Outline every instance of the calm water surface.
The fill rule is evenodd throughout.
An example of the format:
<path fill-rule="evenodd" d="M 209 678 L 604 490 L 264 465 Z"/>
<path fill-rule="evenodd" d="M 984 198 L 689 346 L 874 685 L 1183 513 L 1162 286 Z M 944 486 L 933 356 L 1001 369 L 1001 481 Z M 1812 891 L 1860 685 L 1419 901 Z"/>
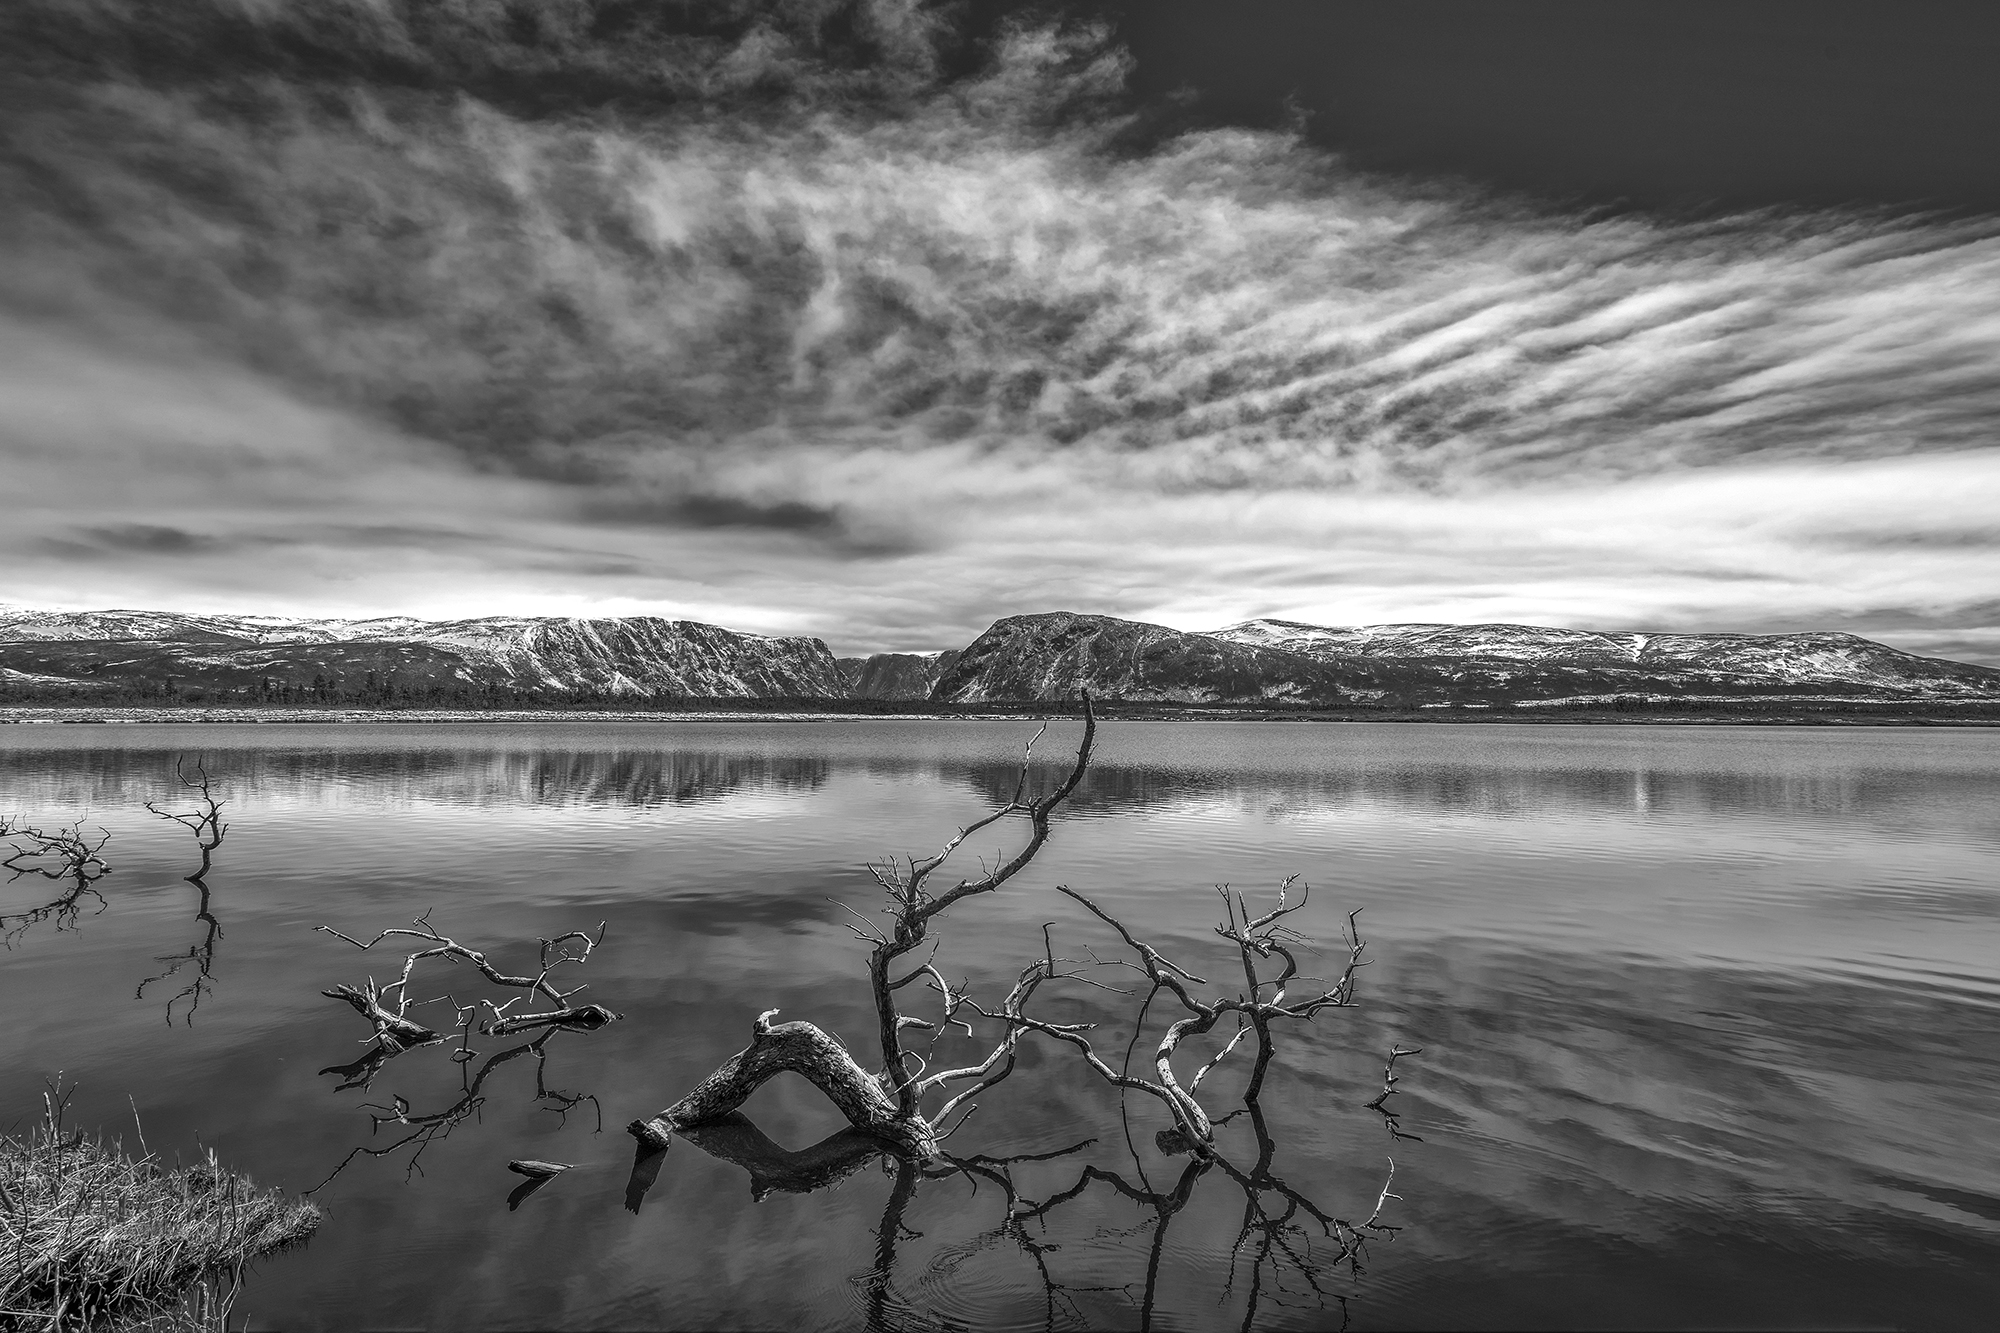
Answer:
<path fill-rule="evenodd" d="M 339 982 L 388 981 L 398 960 L 352 948 L 311 928 L 370 932 L 427 912 L 506 966 L 528 966 L 536 937 L 609 923 L 604 948 L 574 977 L 625 1019 L 595 1033 L 557 1033 L 541 1050 L 494 1064 L 476 1107 L 411 1164 L 414 1146 L 356 1158 L 318 1194 L 328 1219 L 310 1247 L 264 1264 L 240 1307 L 256 1327 L 1989 1327 L 2000 1307 L 2000 731 L 1108 723 L 1098 763 L 1040 860 L 1000 894 L 955 909 L 940 964 L 997 997 L 1052 923 L 1058 948 L 1109 954 L 1107 933 L 1052 889 L 1065 882 L 1088 892 L 1195 972 L 1231 975 L 1212 928 L 1215 884 L 1261 893 L 1300 873 L 1313 887 L 1306 930 L 1332 944 L 1343 913 L 1361 907 L 1372 963 L 1359 1006 L 1287 1035 L 1266 1096 L 1272 1171 L 1330 1215 L 1366 1217 L 1395 1158 L 1384 1219 L 1405 1229 L 1373 1243 L 1362 1268 L 1332 1267 L 1314 1230 L 1245 1235 L 1246 1192 L 1219 1170 L 1196 1181 L 1169 1219 L 1100 1180 L 1032 1224 L 1006 1229 L 1004 1192 L 991 1180 L 923 1180 L 905 1200 L 894 1174 L 873 1164 L 833 1188 L 753 1199 L 750 1177 L 722 1157 L 679 1144 L 637 1216 L 623 1208 L 632 1142 L 619 1129 L 652 1114 L 745 1044 L 755 1014 L 778 1007 L 866 1051 L 863 947 L 842 923 L 876 904 L 863 861 L 931 848 L 1013 786 L 1013 758 L 1032 726 L 1004 721 L 0 727 L 0 810 L 51 824 L 82 817 L 111 831 L 108 908 L 69 933 L 44 922 L 0 954 L 0 1121 L 27 1120 L 45 1079 L 75 1081 L 79 1121 L 129 1133 L 129 1096 L 156 1152 L 215 1147 L 230 1165 L 294 1190 L 321 1182 L 357 1147 L 385 1148 L 410 1131 L 371 1131 L 368 1104 L 442 1113 L 462 1098 L 462 1080 L 522 1039 L 472 1038 L 480 1056 L 461 1069 L 444 1046 L 411 1052 L 339 1091 L 333 1072 L 363 1056 L 366 1024 L 320 991 Z M 1087 1165 L 1168 1194 L 1186 1160 L 1156 1152 L 1162 1118 L 1145 1098 L 1132 1104 L 1129 1151 L 1117 1100 L 1063 1052 L 1033 1042 L 948 1148 L 999 1157 L 1095 1143 L 1011 1173 L 1034 1201 L 1076 1185 Z M 201 755 L 227 801 L 228 837 L 211 876 L 214 980 L 191 1021 L 165 1004 L 191 972 L 134 992 L 205 938 L 193 891 L 191 841 L 143 801 L 177 802 L 176 757 Z M 841 1124 L 817 1093 L 790 1075 L 745 1107 L 761 1131 L 788 1149 L 818 1141 Z M 1136 1000 L 1074 986 L 1041 1009 L 1053 1021 L 1098 1021 L 1121 1052 Z M 1422 1141 L 1393 1139 L 1366 1103 L 1392 1041 L 1423 1047 L 1400 1066 L 1402 1129 Z M 529 1156 L 579 1165 L 510 1212 L 507 1161 Z M 419 971 L 418 993 L 489 994 L 466 971 Z M 1217 1110 L 1236 1104 L 1244 1069 L 1234 1056 L 1202 1087 Z M 1248 1120 L 1221 1130 L 1221 1147 L 1247 1169 L 1259 1152 Z M 30 906 L 29 884 L 7 887 L 0 912 Z M 1053 763 L 1075 736 L 1058 726 L 1044 745 Z M 976 1043 L 948 1038 L 939 1059 L 959 1059 Z"/>

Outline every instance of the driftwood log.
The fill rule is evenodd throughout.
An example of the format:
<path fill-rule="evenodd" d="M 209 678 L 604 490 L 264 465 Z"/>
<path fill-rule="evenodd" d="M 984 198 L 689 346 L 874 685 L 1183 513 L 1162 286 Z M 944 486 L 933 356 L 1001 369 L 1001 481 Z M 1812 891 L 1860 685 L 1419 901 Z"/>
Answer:
<path fill-rule="evenodd" d="M 326 997 L 345 1001 L 373 1025 L 376 1039 L 380 1046 L 392 1054 L 442 1041 L 441 1034 L 405 1017 L 403 1013 L 386 1008 L 382 1003 L 381 993 L 371 979 L 361 988 L 343 983 L 323 992 Z"/>
<path fill-rule="evenodd" d="M 927 1158 L 936 1152 L 936 1136 L 922 1115 L 904 1116 L 879 1082 L 860 1067 L 847 1050 L 825 1032 L 809 1022 L 770 1023 L 777 1010 L 769 1010 L 756 1018 L 751 1044 L 731 1058 L 680 1101 L 648 1120 L 634 1122 L 629 1131 L 646 1146 L 664 1149 L 670 1145 L 674 1130 L 718 1122 L 737 1110 L 765 1082 L 783 1071 L 797 1072 L 818 1087 L 857 1130 L 913 1156 Z"/>

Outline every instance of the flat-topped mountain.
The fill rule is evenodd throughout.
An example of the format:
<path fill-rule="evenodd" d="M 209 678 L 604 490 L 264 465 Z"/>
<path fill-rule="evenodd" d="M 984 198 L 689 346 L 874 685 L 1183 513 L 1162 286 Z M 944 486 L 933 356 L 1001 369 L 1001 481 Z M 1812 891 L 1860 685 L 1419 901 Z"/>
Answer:
<path fill-rule="evenodd" d="M 1339 704 L 1376 701 L 1423 672 L 1383 666 L 1349 654 L 1310 655 L 1104 616 L 1059 612 L 1002 618 L 966 648 L 939 680 L 932 697 L 939 702 L 1066 699 L 1086 688 L 1103 698 L 1166 702 Z"/>
<path fill-rule="evenodd" d="M 841 697 L 846 693 L 832 655 L 818 638 L 776 638 L 743 634 L 697 622 L 644 617 L 590 619 L 504 617 L 432 622 L 403 617 L 363 620 L 204 616 L 128 611 L 70 613 L 0 610 L 0 678 L 25 683 L 66 683 L 234 690 L 340 696 L 362 691 L 430 698 L 480 691 L 589 693 L 615 697 Z"/>
<path fill-rule="evenodd" d="M 1483 695 L 1535 698 L 1564 693 L 1747 694 L 1818 694 L 1934 698 L 1986 697 L 2000 694 L 2000 670 L 1909 654 L 1853 634 L 1827 632 L 1771 635 L 1610 633 L 1506 624 L 1391 624 L 1354 627 L 1326 627 L 1266 618 L 1243 623 L 1211 634 L 1226 641 L 1344 662 L 1359 655 L 1381 662 L 1425 666 L 1444 674 L 1459 688 Z"/>

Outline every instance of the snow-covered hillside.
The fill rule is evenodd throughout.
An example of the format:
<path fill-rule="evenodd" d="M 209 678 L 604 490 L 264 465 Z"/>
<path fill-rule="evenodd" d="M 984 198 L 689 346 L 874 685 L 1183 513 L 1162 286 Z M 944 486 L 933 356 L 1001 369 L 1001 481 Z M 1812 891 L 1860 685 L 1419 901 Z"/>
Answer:
<path fill-rule="evenodd" d="M 1224 640 L 1145 623 L 1067 611 L 1002 618 L 959 654 L 937 683 L 933 697 L 939 701 L 974 702 L 1071 699 L 1086 688 L 1100 698 L 1187 703 L 1285 703 L 1328 706 L 1378 700 L 1406 674 Z"/>
<path fill-rule="evenodd" d="M 303 684 L 317 677 L 356 686 L 370 674 L 411 686 L 492 686 L 515 690 L 590 691 L 636 697 L 837 697 L 845 692 L 832 656 L 820 639 L 752 636 L 693 621 L 640 617 L 592 619 L 500 617 L 434 623 L 403 617 L 352 620 L 200 615 L 140 611 L 62 612 L 0 607 L 0 661 L 39 679 L 89 678 L 93 683 L 179 678 L 184 684 L 237 688 L 246 681 Z"/>
<path fill-rule="evenodd" d="M 2000 671 L 1913 655 L 1849 633 L 1812 633 L 1773 635 L 1612 633 L 1507 624 L 1393 624 L 1333 628 L 1266 618 L 1212 632 L 1220 639 L 1328 659 L 1364 657 L 1490 674 L 1509 665 L 1559 671 L 1592 670 L 1623 677 L 1730 686 L 1853 688 L 1911 697 L 1980 697 L 2000 694 Z"/>
<path fill-rule="evenodd" d="M 1004 618 L 962 651 L 835 660 L 819 639 L 760 637 L 691 621 L 656 618 L 493 617 L 436 622 L 400 617 L 346 620 L 134 611 L 58 612 L 0 605 L 0 686 L 21 690 L 123 688 L 147 697 L 204 688 L 260 697 L 384 697 L 475 701 L 494 692 L 591 694 L 631 698 L 867 698 L 977 702 L 1070 698 L 1084 688 L 1105 699 L 1326 706 L 1582 705 L 1591 700 L 1789 699 L 1806 702 L 2000 700 L 2000 670 L 1917 656 L 1844 632 L 1776 635 L 1608 633 L 1510 624 L 1392 624 L 1337 628 L 1264 618 L 1205 634 L 1107 617 L 1060 612 Z"/>

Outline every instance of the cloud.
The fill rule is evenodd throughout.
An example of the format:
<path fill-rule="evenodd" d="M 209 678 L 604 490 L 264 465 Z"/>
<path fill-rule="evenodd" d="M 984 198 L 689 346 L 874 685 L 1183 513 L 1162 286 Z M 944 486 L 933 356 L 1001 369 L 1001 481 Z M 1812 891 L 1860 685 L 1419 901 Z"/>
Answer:
<path fill-rule="evenodd" d="M 1844 477 L 1991 496 L 1991 424 L 2000 410 L 2000 222 L 1806 209 L 1680 220 L 1565 211 L 1452 186 L 1365 176 L 1283 134 L 1226 129 L 1187 133 L 1123 96 L 1128 59 L 1095 28 L 1011 26 L 971 43 L 941 9 L 910 3 L 404 5 L 385 0 L 193 0 L 174 6 L 22 2 L 6 20 L 9 141 L 0 159 L 0 301 L 17 347 L 68 348 L 69 367 L 9 379 L 5 449 L 71 490 L 51 490 L 19 540 L 86 542 L 100 557 L 36 575 L 79 596 L 106 587 L 107 531 L 175 530 L 221 544 L 175 554 L 187 595 L 378 599 L 334 529 L 429 529 L 461 536 L 383 548 L 421 557 L 486 610 L 622 605 L 733 617 L 742 628 L 813 628 L 855 647 L 947 647 L 1001 613 L 1050 603 L 1160 617 L 1491 618 L 1752 628 L 1796 617 L 1973 605 L 1995 519 L 1910 493 L 1858 501 Z M 319 552 L 280 579 L 228 560 L 277 511 Z M 119 500 L 116 513 L 78 513 L 76 478 Z"/>
<path fill-rule="evenodd" d="M 121 523 L 101 527 L 76 529 L 70 537 L 45 537 L 38 543 L 41 550 L 66 558 L 94 560 L 130 553 L 154 557 L 179 557 L 223 549 L 232 544 L 172 527 L 146 523 Z"/>
<path fill-rule="evenodd" d="M 634 499 L 627 497 L 608 498 L 587 502 L 584 511 L 587 517 L 606 521 L 706 528 L 757 528 L 783 532 L 824 533 L 838 528 L 840 521 L 838 511 L 793 501 L 764 504 L 728 496 L 688 493 L 663 500 Z"/>
<path fill-rule="evenodd" d="M 668 494 L 597 490 L 581 504 L 581 515 L 591 523 L 694 530 L 739 529 L 775 537 L 801 539 L 825 555 L 840 558 L 909 554 L 924 547 L 913 534 L 882 525 L 857 524 L 839 507 L 819 506 L 796 500 L 760 501 L 687 489 Z"/>

